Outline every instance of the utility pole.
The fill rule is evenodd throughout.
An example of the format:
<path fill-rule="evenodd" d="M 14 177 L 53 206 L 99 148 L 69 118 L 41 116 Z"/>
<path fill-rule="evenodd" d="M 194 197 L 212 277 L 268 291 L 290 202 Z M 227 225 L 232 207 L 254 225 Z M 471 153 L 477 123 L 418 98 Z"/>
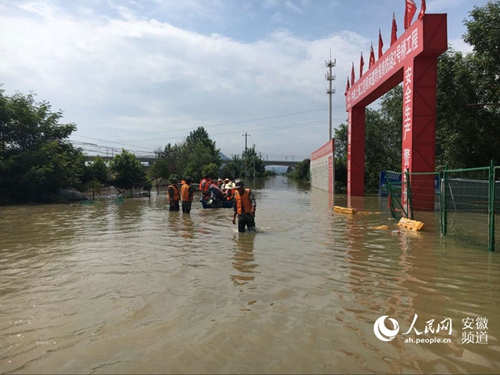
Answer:
<path fill-rule="evenodd" d="M 245 153 L 247 150 L 247 137 L 251 134 L 244 133 L 246 134 L 241 135 L 245 137 Z"/>
<path fill-rule="evenodd" d="M 245 137 L 245 144 L 244 161 L 245 172 L 245 176 L 246 178 L 248 173 L 247 170 L 248 159 L 247 150 L 247 139 L 250 134 L 248 134 L 245 132 L 246 133 L 241 135 Z"/>
<path fill-rule="evenodd" d="M 330 70 L 326 73 L 325 77 L 326 79 L 329 83 L 329 87 L 326 91 L 326 92 L 329 96 L 329 136 L 328 140 L 332 140 L 332 96 L 335 92 L 335 88 L 332 88 L 332 82 L 336 77 L 332 73 L 332 68 L 336 66 L 336 59 L 332 61 L 331 58 L 331 48 L 330 50 L 330 60 L 326 61 L 325 62 L 325 66 Z"/>

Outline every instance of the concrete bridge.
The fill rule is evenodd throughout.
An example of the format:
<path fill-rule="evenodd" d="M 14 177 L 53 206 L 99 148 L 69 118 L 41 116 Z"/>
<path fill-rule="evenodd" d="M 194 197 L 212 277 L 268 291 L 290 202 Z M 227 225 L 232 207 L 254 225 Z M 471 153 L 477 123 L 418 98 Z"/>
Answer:
<path fill-rule="evenodd" d="M 299 162 L 297 161 L 290 161 L 262 160 L 265 166 L 285 166 L 293 168 L 295 168 Z M 158 158 L 148 157 L 138 157 L 137 159 L 142 163 L 147 163 L 148 165 L 152 165 L 157 159 Z M 96 156 L 88 155 L 86 155 L 86 160 L 89 161 L 93 161 Z M 107 160 L 112 160 L 113 158 L 114 157 L 106 156 L 101 156 L 102 159 Z M 223 163 L 225 162 L 224 160 Z"/>

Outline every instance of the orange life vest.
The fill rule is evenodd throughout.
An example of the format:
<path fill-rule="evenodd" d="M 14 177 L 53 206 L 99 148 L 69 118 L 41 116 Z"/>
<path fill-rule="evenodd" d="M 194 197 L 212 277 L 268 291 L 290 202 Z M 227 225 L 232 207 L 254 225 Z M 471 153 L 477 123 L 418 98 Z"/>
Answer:
<path fill-rule="evenodd" d="M 202 193 L 207 194 L 208 192 L 209 187 L 211 186 L 212 182 L 210 179 L 205 179 L 205 178 L 200 182 L 199 189 Z"/>
<path fill-rule="evenodd" d="M 199 190 L 202 191 L 202 189 L 204 182 L 208 181 L 204 178 L 203 178 L 200 183 L 199 186 Z"/>
<path fill-rule="evenodd" d="M 252 203 L 249 196 L 250 192 L 250 189 L 246 188 L 242 196 L 237 189 L 234 193 L 234 200 L 236 205 L 237 213 L 238 215 L 242 215 L 244 213 L 250 213 L 252 209 Z"/>
<path fill-rule="evenodd" d="M 181 188 L 181 197 L 182 201 L 186 202 L 188 201 L 192 201 L 193 199 L 192 194 L 190 197 L 189 187 L 191 187 L 187 184 L 183 184 Z"/>
<path fill-rule="evenodd" d="M 173 188 L 174 191 L 173 198 L 174 201 L 178 201 L 180 200 L 180 196 L 178 187 L 176 185 L 172 184 L 167 187 L 169 188 Z M 170 200 L 170 196 L 167 191 L 167 196 Z"/>

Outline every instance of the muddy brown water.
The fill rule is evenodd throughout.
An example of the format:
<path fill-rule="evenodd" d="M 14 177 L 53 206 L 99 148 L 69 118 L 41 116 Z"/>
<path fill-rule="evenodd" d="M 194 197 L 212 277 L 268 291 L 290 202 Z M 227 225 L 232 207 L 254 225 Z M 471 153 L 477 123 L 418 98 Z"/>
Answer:
<path fill-rule="evenodd" d="M 485 246 L 465 243 L 439 236 L 435 214 L 426 216 L 426 232 L 392 234 L 398 228 L 385 210 L 385 203 L 376 197 L 353 198 L 352 205 L 365 213 L 352 216 L 332 212 L 332 201 L 326 193 L 278 177 L 253 185 L 257 200 L 257 234 L 239 234 L 231 221 L 231 209 L 203 210 L 199 202 L 194 202 L 191 215 L 168 212 L 165 193 L 118 203 L 108 201 L 92 205 L 53 205 L 0 207 L 0 373 L 500 373 L 499 319 L 500 291 L 499 253 L 487 253 Z M 400 330 L 378 340 L 373 326 L 381 316 L 388 316 L 383 325 L 388 330 L 395 328 L 389 317 L 398 323 Z M 335 205 L 347 206 L 346 196 L 336 196 Z M 451 332 L 445 328 L 446 319 L 451 325 Z M 373 229 L 386 224 L 388 229 Z"/>

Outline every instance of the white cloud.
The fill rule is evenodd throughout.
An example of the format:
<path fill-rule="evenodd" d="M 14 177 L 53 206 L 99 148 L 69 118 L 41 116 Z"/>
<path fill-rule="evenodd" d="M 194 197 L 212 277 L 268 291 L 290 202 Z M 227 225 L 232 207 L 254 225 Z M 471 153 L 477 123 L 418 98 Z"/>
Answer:
<path fill-rule="evenodd" d="M 143 17 L 126 7 L 114 8 L 121 15 L 117 19 L 88 8 L 78 8 L 75 14 L 41 2 L 22 5 L 22 13 L 0 14 L 0 21 L 5 32 L 0 34 L 0 41 L 6 58 L 0 59 L 0 80 L 7 91 L 36 92 L 38 96 L 65 110 L 65 120 L 78 124 L 78 135 L 112 140 L 119 139 L 155 149 L 169 142 L 178 142 L 199 126 L 205 126 L 224 153 L 231 154 L 241 152 L 241 132 L 250 129 L 258 150 L 265 153 L 306 155 L 327 141 L 327 111 L 231 125 L 213 125 L 328 108 L 324 61 L 329 58 L 330 47 L 338 64 L 334 71 L 339 80 L 334 83 L 338 91 L 334 98 L 334 125 L 345 121 L 344 97 L 345 75 L 350 72 L 351 62 L 358 63 L 360 50 L 368 51 L 369 41 L 355 33 L 344 31 L 318 40 L 305 40 L 286 30 L 278 30 L 255 43 L 243 43 L 219 33 L 205 35 L 176 27 L 169 23 Z M 294 127 L 269 131 L 261 130 L 306 122 L 310 127 Z M 200 2 L 189 2 L 185 5 L 197 10 Z M 172 6 L 173 2 L 162 2 L 163 7 Z"/>
<path fill-rule="evenodd" d="M 462 38 L 457 38 L 459 39 L 450 40 L 449 43 L 455 51 L 459 51 L 465 53 L 469 53 L 473 51 L 473 47 L 465 42 Z"/>

